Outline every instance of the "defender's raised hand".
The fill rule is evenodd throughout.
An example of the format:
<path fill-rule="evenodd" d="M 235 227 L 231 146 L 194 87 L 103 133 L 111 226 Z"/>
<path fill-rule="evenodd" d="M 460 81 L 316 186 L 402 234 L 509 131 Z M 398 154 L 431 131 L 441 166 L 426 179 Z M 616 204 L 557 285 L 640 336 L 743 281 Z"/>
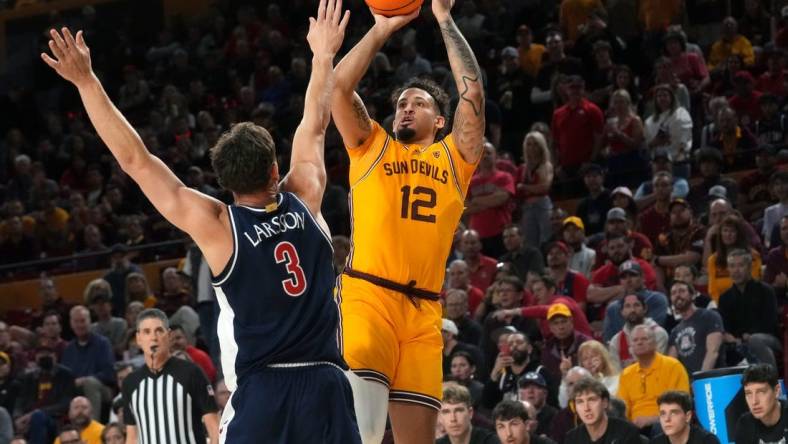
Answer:
<path fill-rule="evenodd" d="M 443 19 L 450 16 L 452 7 L 454 6 L 455 0 L 432 0 L 432 10 L 435 17 L 439 20 Z"/>
<path fill-rule="evenodd" d="M 318 9 L 317 18 L 309 17 L 309 30 L 307 35 L 307 39 L 313 54 L 328 55 L 332 57 L 337 53 L 342 44 L 350 13 L 349 11 L 342 12 L 342 0 L 321 0 Z"/>
<path fill-rule="evenodd" d="M 55 28 L 50 30 L 51 41 L 49 39 L 49 46 L 54 58 L 46 53 L 41 54 L 43 61 L 56 71 L 60 76 L 78 86 L 82 83 L 91 80 L 94 76 L 91 65 L 90 50 L 84 40 L 83 31 L 78 31 L 75 39 L 68 28 L 63 27 L 60 34 Z"/>

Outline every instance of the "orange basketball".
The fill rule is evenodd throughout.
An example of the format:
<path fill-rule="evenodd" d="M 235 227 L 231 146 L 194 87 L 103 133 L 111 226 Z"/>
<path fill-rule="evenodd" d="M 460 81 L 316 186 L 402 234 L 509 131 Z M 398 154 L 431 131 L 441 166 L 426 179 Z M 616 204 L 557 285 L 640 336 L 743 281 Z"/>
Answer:
<path fill-rule="evenodd" d="M 423 0 L 365 0 L 368 6 L 372 9 L 374 13 L 390 17 L 390 16 L 405 15 L 409 14 L 422 6 Z"/>

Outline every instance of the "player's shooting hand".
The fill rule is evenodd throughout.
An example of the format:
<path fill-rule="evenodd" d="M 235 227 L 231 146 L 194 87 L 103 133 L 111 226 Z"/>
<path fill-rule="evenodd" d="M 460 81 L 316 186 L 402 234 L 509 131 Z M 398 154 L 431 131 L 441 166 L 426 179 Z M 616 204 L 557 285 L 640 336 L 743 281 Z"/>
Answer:
<path fill-rule="evenodd" d="M 321 0 L 318 9 L 316 18 L 309 17 L 309 30 L 307 35 L 307 39 L 313 54 L 327 55 L 332 57 L 337 53 L 341 46 L 344 39 L 345 32 L 349 19 L 350 11 L 342 12 L 342 0 Z"/>
<path fill-rule="evenodd" d="M 41 54 L 42 59 L 62 77 L 79 87 L 82 84 L 95 78 L 91 67 L 90 50 L 84 40 L 84 36 L 82 31 L 78 31 L 75 39 L 68 28 L 63 27 L 60 33 L 54 29 L 50 30 L 51 41 L 49 39 L 49 47 L 54 58 L 45 52 Z"/>
<path fill-rule="evenodd" d="M 452 7 L 454 6 L 455 0 L 432 0 L 432 10 L 434 15 L 439 21 L 448 17 L 450 17 Z"/>
<path fill-rule="evenodd" d="M 389 36 L 406 25 L 417 17 L 420 12 L 420 8 L 418 8 L 410 14 L 388 17 L 377 14 L 371 10 L 375 23 L 375 27 L 383 30 Z"/>

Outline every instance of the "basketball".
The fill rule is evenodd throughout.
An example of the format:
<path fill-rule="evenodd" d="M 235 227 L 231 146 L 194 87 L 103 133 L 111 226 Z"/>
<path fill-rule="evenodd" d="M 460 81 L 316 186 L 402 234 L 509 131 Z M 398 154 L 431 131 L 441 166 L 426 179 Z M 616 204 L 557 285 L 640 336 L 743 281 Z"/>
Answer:
<path fill-rule="evenodd" d="M 388 17 L 400 15 L 406 15 L 411 13 L 421 7 L 423 0 L 365 0 L 368 6 L 372 9 L 374 13 L 386 16 Z"/>

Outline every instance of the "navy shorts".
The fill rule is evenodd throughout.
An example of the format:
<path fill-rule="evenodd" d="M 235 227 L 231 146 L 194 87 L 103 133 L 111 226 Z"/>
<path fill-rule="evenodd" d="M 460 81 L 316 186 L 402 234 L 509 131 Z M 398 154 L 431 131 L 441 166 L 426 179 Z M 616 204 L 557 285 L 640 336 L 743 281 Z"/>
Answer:
<path fill-rule="evenodd" d="M 302 443 L 361 444 L 354 408 L 352 390 L 343 370 L 331 365 L 316 365 L 311 366 L 288 368 L 267 368 L 246 376 L 232 395 L 221 420 L 225 443 L 231 444 L 260 443 L 298 444 Z"/>

